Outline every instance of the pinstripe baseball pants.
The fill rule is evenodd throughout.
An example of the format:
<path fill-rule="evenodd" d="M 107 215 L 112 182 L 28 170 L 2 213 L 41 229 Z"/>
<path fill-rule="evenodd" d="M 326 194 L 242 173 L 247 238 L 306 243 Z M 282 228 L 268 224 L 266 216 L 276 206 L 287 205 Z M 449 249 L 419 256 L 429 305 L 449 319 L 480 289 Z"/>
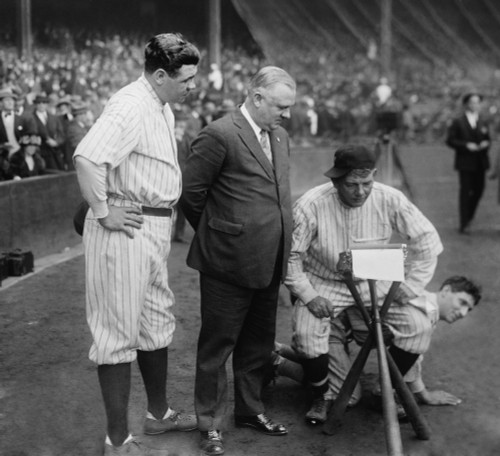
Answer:
<path fill-rule="evenodd" d="M 429 347 L 433 330 L 432 322 L 422 310 L 409 304 L 401 304 L 393 301 L 384 320 L 394 334 L 394 345 L 407 352 L 419 354 L 425 353 Z M 329 351 L 329 339 L 331 327 L 330 318 L 316 318 L 299 299 L 294 307 L 292 319 L 293 330 L 292 345 L 297 352 L 307 358 L 314 358 Z M 360 314 L 353 312 L 349 314 L 352 327 L 358 330 L 367 329 Z M 348 306 L 347 293 L 349 294 L 350 305 L 354 305 L 353 299 L 346 287 L 340 287 L 338 296 L 339 301 L 343 304 L 339 311 Z M 358 287 L 363 302 L 370 303 L 369 288 L 364 286 Z M 379 296 L 381 300 L 384 295 L 380 292 Z"/>
<path fill-rule="evenodd" d="M 171 217 L 144 216 L 144 222 L 140 230 L 135 230 L 135 239 L 129 239 L 124 232 L 110 231 L 102 227 L 89 209 L 85 223 L 83 238 L 86 263 L 86 302 L 87 320 L 93 339 L 88 358 L 98 364 L 117 364 L 135 361 L 137 350 L 152 351 L 168 346 L 172 339 L 175 326 L 175 318 L 171 310 L 174 303 L 174 296 L 168 285 L 167 259 L 170 252 Z M 125 206 L 132 203 L 125 201 L 112 204 Z"/>

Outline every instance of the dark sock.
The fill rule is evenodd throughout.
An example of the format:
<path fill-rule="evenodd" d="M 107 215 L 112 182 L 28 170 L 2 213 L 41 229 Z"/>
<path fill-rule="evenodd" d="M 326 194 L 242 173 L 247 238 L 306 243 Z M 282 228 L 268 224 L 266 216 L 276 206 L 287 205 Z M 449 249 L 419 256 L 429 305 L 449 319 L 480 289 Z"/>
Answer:
<path fill-rule="evenodd" d="M 402 376 L 406 374 L 416 361 L 420 355 L 412 353 L 407 352 L 393 345 L 389 349 L 389 353 L 390 353 Z"/>
<path fill-rule="evenodd" d="M 328 383 L 328 354 L 323 354 L 316 358 L 300 360 L 303 366 L 305 377 L 313 389 L 313 393 L 316 397 L 322 395 L 328 391 L 329 384 Z"/>

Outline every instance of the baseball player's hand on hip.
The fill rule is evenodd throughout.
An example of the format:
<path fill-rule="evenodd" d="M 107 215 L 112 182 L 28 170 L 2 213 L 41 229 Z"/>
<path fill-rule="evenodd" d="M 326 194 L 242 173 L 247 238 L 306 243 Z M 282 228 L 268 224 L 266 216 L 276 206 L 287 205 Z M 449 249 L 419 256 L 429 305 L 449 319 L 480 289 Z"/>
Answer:
<path fill-rule="evenodd" d="M 309 310 L 315 317 L 320 318 L 327 318 L 329 317 L 334 318 L 334 307 L 332 303 L 327 299 L 320 296 L 317 296 L 306 304 L 306 305 Z"/>
<path fill-rule="evenodd" d="M 105 217 L 98 219 L 100 224 L 106 229 L 113 231 L 123 231 L 130 239 L 134 238 L 134 229 L 140 229 L 143 222 L 143 217 L 140 208 L 134 207 L 125 207 L 109 206 L 109 214 Z"/>

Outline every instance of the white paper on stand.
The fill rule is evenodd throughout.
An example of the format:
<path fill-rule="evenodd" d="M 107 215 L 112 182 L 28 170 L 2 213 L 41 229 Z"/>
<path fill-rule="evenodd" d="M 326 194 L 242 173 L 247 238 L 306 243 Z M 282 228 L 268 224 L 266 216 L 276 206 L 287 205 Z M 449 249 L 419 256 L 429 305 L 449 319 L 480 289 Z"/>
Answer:
<path fill-rule="evenodd" d="M 354 277 L 365 279 L 382 280 L 404 282 L 404 253 L 402 249 L 387 248 L 389 249 L 380 248 L 382 249 L 352 249 L 352 270 Z"/>

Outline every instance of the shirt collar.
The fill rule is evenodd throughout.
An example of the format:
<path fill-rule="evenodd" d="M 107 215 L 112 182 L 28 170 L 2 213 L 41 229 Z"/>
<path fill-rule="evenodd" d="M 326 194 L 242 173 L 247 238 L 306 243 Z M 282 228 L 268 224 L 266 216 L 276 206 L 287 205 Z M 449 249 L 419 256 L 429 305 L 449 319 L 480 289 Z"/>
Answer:
<path fill-rule="evenodd" d="M 476 123 L 478 119 L 478 113 L 470 112 L 471 111 L 467 111 L 465 112 L 468 120 L 473 122 Z"/>
<path fill-rule="evenodd" d="M 250 115 L 245 105 L 246 104 L 243 104 L 240 109 L 242 114 L 249 123 L 257 138 L 258 139 L 260 140 L 260 133 L 262 129 L 257 125 Z"/>
<path fill-rule="evenodd" d="M 154 90 L 151 84 L 147 79 L 143 73 L 139 78 L 138 81 L 143 84 L 145 88 L 155 101 L 159 104 L 162 109 L 164 105 Z"/>

